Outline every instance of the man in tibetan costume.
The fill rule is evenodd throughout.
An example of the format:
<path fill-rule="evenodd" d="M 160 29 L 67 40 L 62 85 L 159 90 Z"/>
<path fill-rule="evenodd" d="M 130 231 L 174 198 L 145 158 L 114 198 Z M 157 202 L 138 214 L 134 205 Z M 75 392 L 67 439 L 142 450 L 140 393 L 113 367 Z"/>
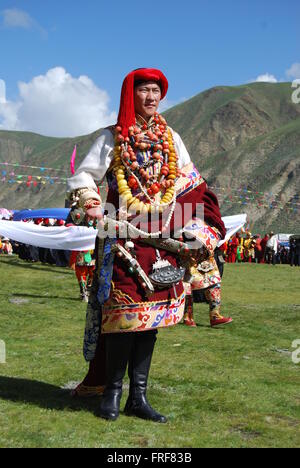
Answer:
<path fill-rule="evenodd" d="M 80 292 L 80 297 L 83 302 L 88 302 L 88 298 L 92 283 L 95 266 L 95 261 L 92 257 L 93 251 L 72 251 L 72 260 L 75 264 L 75 273 L 78 281 Z"/>
<path fill-rule="evenodd" d="M 250 263 L 254 262 L 255 256 L 255 248 L 256 240 L 252 236 L 250 232 L 247 232 L 246 236 L 246 240 L 245 238 L 243 243 L 244 251 L 244 261 Z"/>
<path fill-rule="evenodd" d="M 237 250 L 239 243 L 239 235 L 237 232 L 237 234 L 231 237 L 228 242 L 227 253 L 227 262 L 230 263 L 236 263 Z"/>
<path fill-rule="evenodd" d="M 97 262 L 92 289 L 87 311 L 84 350 L 85 359 L 90 362 L 90 371 L 80 387 L 89 391 L 92 387 L 105 388 L 101 401 L 99 415 L 106 419 L 115 420 L 119 415 L 123 379 L 127 366 L 130 383 L 129 395 L 124 410 L 125 414 L 162 423 L 167 419 L 151 407 L 146 398 L 148 376 L 158 328 L 173 326 L 183 318 L 185 302 L 183 281 L 190 281 L 193 287 L 209 288 L 215 304 L 219 307 L 220 276 L 213 258 L 214 249 L 218 241 L 225 236 L 225 228 L 222 221 L 217 200 L 191 162 L 190 157 L 179 135 L 168 126 L 164 118 L 156 113 L 159 103 L 167 94 L 168 82 L 163 73 L 155 69 L 138 69 L 128 74 L 123 83 L 117 125 L 104 129 L 73 177 L 69 179 L 69 196 L 72 206 L 71 215 L 74 221 L 83 217 L 88 223 L 100 221 L 96 245 Z M 101 200 L 96 187 L 106 175 L 109 189 L 105 207 L 101 207 Z M 197 205 L 202 207 L 203 217 L 197 217 Z"/>

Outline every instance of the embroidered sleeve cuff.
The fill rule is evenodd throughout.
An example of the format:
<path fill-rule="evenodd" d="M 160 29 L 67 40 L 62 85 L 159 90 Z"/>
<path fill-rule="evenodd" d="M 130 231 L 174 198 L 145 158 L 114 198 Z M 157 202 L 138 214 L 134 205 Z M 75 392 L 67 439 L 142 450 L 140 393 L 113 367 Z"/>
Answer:
<path fill-rule="evenodd" d="M 84 208 L 88 201 L 89 203 L 90 204 L 93 200 L 99 202 L 100 205 L 101 203 L 101 198 L 99 194 L 92 190 L 88 190 L 81 194 L 79 200 L 79 206 L 83 208 Z"/>
<path fill-rule="evenodd" d="M 101 203 L 101 198 L 99 194 L 94 190 L 90 188 L 80 188 L 70 192 L 68 197 L 70 202 L 71 202 L 72 207 L 76 208 L 75 207 L 84 209 L 85 205 L 89 202 L 93 200 L 99 202 L 100 205 Z"/>

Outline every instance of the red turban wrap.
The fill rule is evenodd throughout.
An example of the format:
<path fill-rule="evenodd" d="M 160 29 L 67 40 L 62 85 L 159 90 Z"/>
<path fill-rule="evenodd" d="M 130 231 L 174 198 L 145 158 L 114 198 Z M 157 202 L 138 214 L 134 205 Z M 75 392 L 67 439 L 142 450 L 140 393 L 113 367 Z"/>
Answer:
<path fill-rule="evenodd" d="M 128 128 L 135 124 L 134 94 L 134 88 L 135 82 L 140 81 L 154 81 L 158 83 L 161 89 L 161 100 L 166 96 L 168 88 L 168 82 L 165 76 L 160 70 L 148 68 L 140 68 L 129 73 L 124 80 L 122 87 L 118 120 L 118 124 L 122 129 L 122 133 L 124 137 L 128 136 Z"/>

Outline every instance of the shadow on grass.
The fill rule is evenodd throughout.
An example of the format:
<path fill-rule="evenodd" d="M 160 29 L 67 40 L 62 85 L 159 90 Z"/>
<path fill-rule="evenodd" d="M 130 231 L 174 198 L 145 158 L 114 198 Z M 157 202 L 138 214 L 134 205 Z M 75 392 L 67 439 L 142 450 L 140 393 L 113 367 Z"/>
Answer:
<path fill-rule="evenodd" d="M 96 415 L 99 407 L 100 401 L 100 397 L 86 398 L 71 397 L 70 390 L 61 389 L 61 388 L 50 384 L 38 381 L 0 376 L 0 398 L 7 401 L 33 404 L 41 408 L 63 411 L 65 410 L 76 411 L 86 410 Z"/>
<path fill-rule="evenodd" d="M 59 268 L 59 274 L 63 274 L 72 275 L 73 272 L 67 267 L 60 267 L 56 266 L 54 270 L 53 265 L 42 264 L 38 262 L 28 263 L 19 259 L 17 261 L 16 259 L 13 261 L 5 261 L 2 263 L 4 263 L 9 266 L 19 267 L 21 268 L 33 270 L 44 271 L 51 272 L 57 274 Z M 1 263 L 3 260 L 1 257 Z"/>

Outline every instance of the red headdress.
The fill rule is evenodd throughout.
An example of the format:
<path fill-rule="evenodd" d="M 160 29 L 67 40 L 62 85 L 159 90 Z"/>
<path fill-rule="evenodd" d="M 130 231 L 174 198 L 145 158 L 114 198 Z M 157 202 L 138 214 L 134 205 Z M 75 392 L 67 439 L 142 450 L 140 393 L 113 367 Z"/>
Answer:
<path fill-rule="evenodd" d="M 124 80 L 122 87 L 118 120 L 118 124 L 122 129 L 122 134 L 124 137 L 128 136 L 128 128 L 135 124 L 134 94 L 134 84 L 138 81 L 154 81 L 158 83 L 161 89 L 161 100 L 166 96 L 168 88 L 168 83 L 167 79 L 161 71 L 157 69 L 147 68 L 140 68 L 129 73 Z"/>

